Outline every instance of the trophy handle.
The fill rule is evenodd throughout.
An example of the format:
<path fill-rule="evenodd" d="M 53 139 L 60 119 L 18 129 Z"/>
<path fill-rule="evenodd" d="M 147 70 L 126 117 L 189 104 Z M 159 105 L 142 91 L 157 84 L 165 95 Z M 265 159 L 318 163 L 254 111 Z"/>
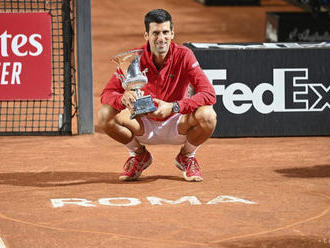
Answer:
<path fill-rule="evenodd" d="M 140 88 L 138 88 L 137 90 L 136 88 L 137 97 L 139 98 L 143 96 L 142 92 Z"/>
<path fill-rule="evenodd" d="M 146 77 L 147 77 L 146 74 L 148 72 L 148 68 L 145 68 L 141 73 Z"/>

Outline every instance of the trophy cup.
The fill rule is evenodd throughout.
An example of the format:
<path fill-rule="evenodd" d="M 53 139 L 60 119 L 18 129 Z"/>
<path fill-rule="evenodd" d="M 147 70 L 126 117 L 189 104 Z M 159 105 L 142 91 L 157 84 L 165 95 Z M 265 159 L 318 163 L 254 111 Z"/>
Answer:
<path fill-rule="evenodd" d="M 140 66 L 140 59 L 144 50 L 140 49 L 138 50 L 134 50 L 118 54 L 111 59 L 118 65 L 120 73 L 116 73 L 117 78 L 121 80 L 122 86 L 125 90 L 135 90 L 137 94 L 137 99 L 134 103 L 134 111 L 129 118 L 134 119 L 137 115 L 144 114 L 155 111 L 157 109 L 155 106 L 151 95 L 143 96 L 141 89 L 148 81 L 146 76 L 147 68 L 141 73 Z"/>

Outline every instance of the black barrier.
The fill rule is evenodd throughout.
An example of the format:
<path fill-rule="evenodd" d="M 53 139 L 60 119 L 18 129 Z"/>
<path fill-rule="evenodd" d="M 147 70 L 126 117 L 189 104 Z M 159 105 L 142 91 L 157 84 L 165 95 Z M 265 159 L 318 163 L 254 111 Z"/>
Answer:
<path fill-rule="evenodd" d="M 266 19 L 265 42 L 309 42 L 326 41 L 330 41 L 330 15 L 326 13 L 315 14 L 307 12 L 266 12 Z"/>
<path fill-rule="evenodd" d="M 330 15 L 330 1 L 328 0 L 286 0 L 286 1 L 299 7 L 308 12 L 317 13 L 323 13 L 328 12 Z"/>
<path fill-rule="evenodd" d="M 313 44 L 279 43 L 249 44 L 223 44 L 185 43 L 193 51 L 202 68 L 214 86 L 217 96 L 217 102 L 214 107 L 218 115 L 218 122 L 213 137 L 277 136 L 307 136 L 330 135 L 330 43 Z"/>
<path fill-rule="evenodd" d="M 246 5 L 260 5 L 260 0 L 195 0 L 205 5 L 210 6 L 225 6 Z"/>

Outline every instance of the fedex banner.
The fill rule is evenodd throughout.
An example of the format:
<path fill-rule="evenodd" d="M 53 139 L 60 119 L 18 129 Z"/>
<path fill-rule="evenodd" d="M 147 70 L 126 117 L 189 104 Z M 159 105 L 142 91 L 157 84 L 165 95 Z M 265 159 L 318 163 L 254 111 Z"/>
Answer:
<path fill-rule="evenodd" d="M 199 43 L 185 44 L 193 50 L 203 70 L 214 87 L 217 97 L 217 102 L 214 106 L 218 117 L 217 125 L 213 137 L 275 136 L 289 136 L 330 135 L 330 43 L 301 44 L 291 43 L 242 44 L 230 45 Z"/>
<path fill-rule="evenodd" d="M 0 100 L 28 100 L 41 99 L 43 100 L 50 99 L 52 94 L 51 89 L 52 76 L 51 31 L 51 17 L 49 13 L 0 13 Z"/>

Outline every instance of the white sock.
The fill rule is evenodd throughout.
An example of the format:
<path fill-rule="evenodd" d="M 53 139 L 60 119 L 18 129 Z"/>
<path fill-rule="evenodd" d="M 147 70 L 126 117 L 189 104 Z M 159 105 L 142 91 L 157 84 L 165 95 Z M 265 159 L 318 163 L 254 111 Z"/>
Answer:
<path fill-rule="evenodd" d="M 191 144 L 192 143 L 187 142 L 189 141 L 187 140 L 182 148 L 182 152 L 183 154 L 187 154 L 188 157 L 194 157 L 197 151 L 200 146 L 201 145 L 196 146 Z"/>
<path fill-rule="evenodd" d="M 133 137 L 133 138 L 129 143 L 125 144 L 125 145 L 129 152 L 130 156 L 136 156 L 136 151 L 141 148 L 141 145 L 135 137 Z"/>

